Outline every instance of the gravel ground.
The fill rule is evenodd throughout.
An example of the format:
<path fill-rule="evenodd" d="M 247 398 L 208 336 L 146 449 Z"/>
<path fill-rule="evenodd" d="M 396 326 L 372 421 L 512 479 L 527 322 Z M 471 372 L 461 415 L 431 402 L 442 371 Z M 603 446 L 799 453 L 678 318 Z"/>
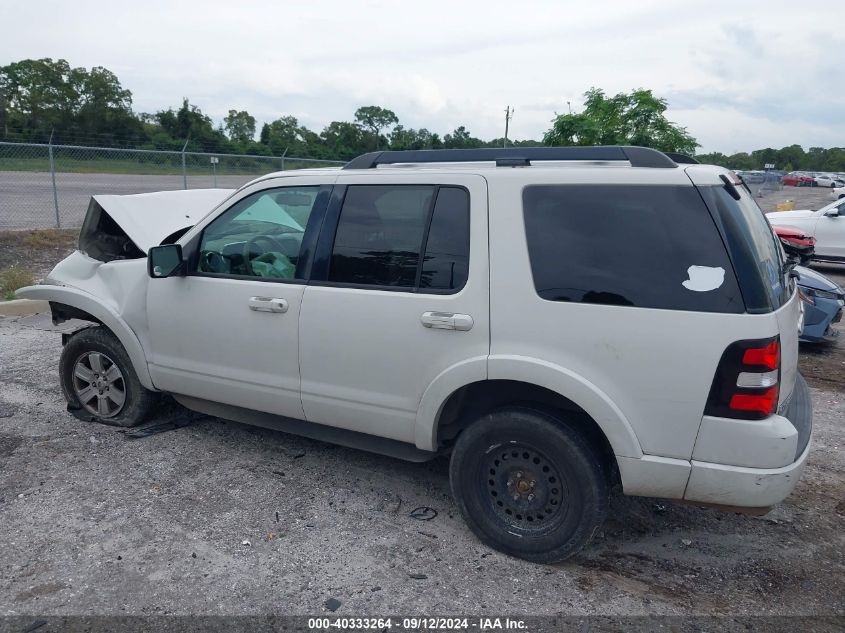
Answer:
<path fill-rule="evenodd" d="M 804 475 L 794 494 L 765 518 L 731 514 L 659 500 L 614 495 L 610 518 L 594 543 L 581 555 L 563 565 L 539 566 L 510 558 L 482 546 L 464 526 L 449 495 L 446 460 L 418 465 L 211 418 L 142 439 L 129 439 L 121 429 L 81 422 L 66 413 L 56 380 L 60 338 L 44 317 L 0 318 L 0 604 L 0 615 L 328 613 L 325 604 L 331 598 L 341 602 L 335 614 L 590 614 L 845 615 L 845 531 L 845 460 L 842 453 L 845 392 L 811 382 L 815 413 L 814 449 Z M 437 514 L 425 522 L 412 516 L 417 507 L 432 508 Z M 172 419 L 175 411 L 164 409 L 158 419 Z"/>

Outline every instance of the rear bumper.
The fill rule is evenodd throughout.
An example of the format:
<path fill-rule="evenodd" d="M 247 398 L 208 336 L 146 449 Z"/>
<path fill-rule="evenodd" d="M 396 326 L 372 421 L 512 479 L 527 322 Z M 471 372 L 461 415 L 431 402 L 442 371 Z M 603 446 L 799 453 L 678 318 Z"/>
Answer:
<path fill-rule="evenodd" d="M 690 475 L 683 498 L 689 501 L 751 508 L 771 506 L 781 501 L 791 493 L 799 479 L 809 454 L 812 428 L 812 411 L 809 390 L 803 377 L 799 374 L 796 379 L 795 389 L 785 416 L 796 432 L 790 438 L 797 452 L 793 462 L 779 468 L 758 468 L 692 460 Z"/>

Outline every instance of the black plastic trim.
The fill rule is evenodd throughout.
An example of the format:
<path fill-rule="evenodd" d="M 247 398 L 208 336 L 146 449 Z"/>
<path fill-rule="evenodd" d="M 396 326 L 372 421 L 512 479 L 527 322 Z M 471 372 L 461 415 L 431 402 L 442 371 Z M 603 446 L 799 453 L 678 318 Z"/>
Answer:
<path fill-rule="evenodd" d="M 798 432 L 798 441 L 795 456 L 796 461 L 801 455 L 808 445 L 812 433 L 813 421 L 812 403 L 808 385 L 801 373 L 796 373 L 796 380 L 788 408 L 784 416 L 789 420 Z"/>
<path fill-rule="evenodd" d="M 419 449 L 413 444 L 360 432 L 254 410 L 179 394 L 173 394 L 174 398 L 181 404 L 191 410 L 225 419 L 293 434 L 347 447 L 376 453 L 411 462 L 425 462 L 437 457 L 438 453 Z"/>
<path fill-rule="evenodd" d="M 314 281 L 325 282 L 328 278 L 330 262 L 341 210 L 348 186 L 344 185 L 334 185 L 325 213 L 324 219 L 315 249 L 309 279 Z"/>
<path fill-rule="evenodd" d="M 523 147 L 435 150 L 383 151 L 364 154 L 352 159 L 342 169 L 372 169 L 380 165 L 402 163 L 421 163 L 503 161 L 503 166 L 513 166 L 515 161 L 520 165 L 528 165 L 532 161 L 629 161 L 633 167 L 661 168 L 678 168 L 677 163 L 664 153 L 650 148 L 634 146 L 576 146 L 572 147 Z"/>
<path fill-rule="evenodd" d="M 676 152 L 663 152 L 664 154 L 675 162 L 679 164 L 700 164 L 700 161 L 696 160 L 695 158 L 685 154 Z"/>

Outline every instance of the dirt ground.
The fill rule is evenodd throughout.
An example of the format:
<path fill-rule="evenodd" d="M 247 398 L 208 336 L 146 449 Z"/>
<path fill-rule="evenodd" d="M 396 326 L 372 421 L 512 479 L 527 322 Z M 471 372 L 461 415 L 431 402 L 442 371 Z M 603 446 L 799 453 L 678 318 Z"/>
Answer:
<path fill-rule="evenodd" d="M 135 440 L 116 428 L 81 422 L 66 413 L 56 376 L 61 337 L 43 316 L 0 319 L 0 615 L 324 614 L 345 615 L 377 614 L 646 615 L 804 615 L 845 617 L 845 384 L 845 347 L 802 347 L 801 366 L 812 389 L 815 425 L 811 459 L 794 493 L 765 517 L 750 517 L 655 499 L 614 496 L 609 519 L 587 551 L 562 565 L 539 566 L 510 558 L 482 546 L 463 525 L 449 494 L 447 460 L 414 464 L 216 419 L 196 419 L 190 424 Z M 178 410 L 163 408 L 152 424 L 187 420 Z"/>
<path fill-rule="evenodd" d="M 29 271 L 36 281 L 42 280 L 50 271 L 56 263 L 68 255 L 75 249 L 79 233 L 79 229 L 7 231 L 0 231 L 0 270 L 12 267 L 23 269 Z"/>
<path fill-rule="evenodd" d="M 410 614 L 615 615 L 823 615 L 845 617 L 845 430 L 845 392 L 810 377 L 815 415 L 814 448 L 804 474 L 793 494 L 765 518 L 739 515 L 655 499 L 614 496 L 609 519 L 591 546 L 569 563 L 544 567 L 512 559 L 482 546 L 463 525 L 449 494 L 447 460 L 418 465 L 211 418 L 134 440 L 119 429 L 78 421 L 67 413 L 56 381 L 60 339 L 43 317 L 0 318 L 0 597 L 0 615 L 322 614 L 338 600 L 337 615 L 400 613 Z M 152 424 L 185 417 L 164 408 Z"/>

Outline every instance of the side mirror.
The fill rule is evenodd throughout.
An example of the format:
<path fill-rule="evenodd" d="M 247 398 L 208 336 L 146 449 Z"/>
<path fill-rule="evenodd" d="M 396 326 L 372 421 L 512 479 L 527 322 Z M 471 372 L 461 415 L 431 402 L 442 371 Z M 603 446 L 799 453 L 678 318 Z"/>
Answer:
<path fill-rule="evenodd" d="M 151 278 L 165 278 L 177 274 L 184 274 L 181 244 L 168 244 L 150 248 L 148 252 L 148 273 Z"/>
<path fill-rule="evenodd" d="M 838 217 L 840 217 L 840 213 L 838 209 L 835 209 L 825 213 L 825 216 L 833 218 Z"/>

